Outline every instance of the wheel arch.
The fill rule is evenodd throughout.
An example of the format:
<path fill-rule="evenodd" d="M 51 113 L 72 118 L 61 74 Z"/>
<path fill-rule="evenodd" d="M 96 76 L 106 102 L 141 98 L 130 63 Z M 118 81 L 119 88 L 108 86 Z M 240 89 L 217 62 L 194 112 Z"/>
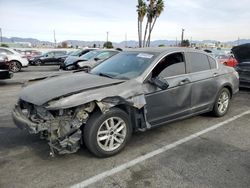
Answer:
<path fill-rule="evenodd" d="M 227 83 L 223 85 L 220 90 L 224 88 L 228 89 L 230 93 L 230 98 L 232 98 L 233 94 L 233 88 L 231 84 L 229 83 Z"/>
<path fill-rule="evenodd" d="M 146 127 L 146 121 L 144 111 L 144 107 L 140 108 L 135 107 L 132 103 L 118 96 L 114 97 L 111 97 L 103 99 L 101 102 L 96 102 L 97 104 L 95 111 L 97 110 L 103 113 L 113 108 L 117 108 L 123 111 L 128 114 L 130 121 L 132 127 L 134 131 L 147 128 Z"/>

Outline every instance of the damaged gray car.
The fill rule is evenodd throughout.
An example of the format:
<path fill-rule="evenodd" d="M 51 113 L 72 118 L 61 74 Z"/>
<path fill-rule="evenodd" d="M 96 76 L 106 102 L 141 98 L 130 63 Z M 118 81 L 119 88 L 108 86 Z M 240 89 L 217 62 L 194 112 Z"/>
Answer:
<path fill-rule="evenodd" d="M 124 148 L 134 131 L 144 131 L 163 124 L 211 111 L 218 117 L 225 115 L 228 110 L 231 98 L 238 91 L 239 83 L 238 73 L 234 69 L 217 63 L 215 59 L 208 54 L 201 51 L 185 48 L 144 48 L 140 49 L 133 49 L 119 53 L 96 67 L 89 73 L 82 72 L 72 73 L 47 79 L 31 85 L 24 88 L 20 94 L 20 98 L 13 111 L 13 120 L 19 128 L 26 129 L 31 133 L 38 134 L 47 139 L 52 153 L 64 154 L 77 152 L 83 142 L 94 155 L 101 157 L 107 157 L 118 153 Z"/>

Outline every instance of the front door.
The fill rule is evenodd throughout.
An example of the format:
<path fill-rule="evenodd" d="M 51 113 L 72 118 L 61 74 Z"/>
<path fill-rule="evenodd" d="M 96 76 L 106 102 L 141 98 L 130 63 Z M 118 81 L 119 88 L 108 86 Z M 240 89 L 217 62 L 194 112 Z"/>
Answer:
<path fill-rule="evenodd" d="M 155 87 L 155 90 L 145 95 L 146 99 L 146 106 L 147 114 L 146 114 L 148 122 L 153 126 L 154 126 L 182 117 L 184 117 L 190 114 L 191 98 L 191 93 L 192 83 L 190 82 L 190 78 L 188 74 L 186 74 L 186 65 L 183 53 L 175 53 L 168 55 L 159 62 L 152 72 L 152 77 L 160 76 L 164 79 L 169 83 L 169 86 L 165 91 Z"/>

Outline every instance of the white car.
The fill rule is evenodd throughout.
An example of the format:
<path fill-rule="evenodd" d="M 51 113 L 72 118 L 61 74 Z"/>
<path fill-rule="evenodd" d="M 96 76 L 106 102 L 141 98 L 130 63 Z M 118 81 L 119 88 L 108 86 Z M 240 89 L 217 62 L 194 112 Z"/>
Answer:
<path fill-rule="evenodd" d="M 29 63 L 26 57 L 22 55 L 14 50 L 13 49 L 0 47 L 0 54 L 3 54 L 7 56 L 9 61 L 10 69 L 13 72 L 18 72 L 20 71 L 22 67 L 27 67 Z"/>

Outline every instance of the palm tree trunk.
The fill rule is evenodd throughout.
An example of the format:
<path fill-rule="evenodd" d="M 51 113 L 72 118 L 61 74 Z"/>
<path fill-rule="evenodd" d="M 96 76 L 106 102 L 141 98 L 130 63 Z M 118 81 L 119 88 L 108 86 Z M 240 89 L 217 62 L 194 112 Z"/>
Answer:
<path fill-rule="evenodd" d="M 142 47 L 142 21 L 140 21 L 140 47 Z"/>
<path fill-rule="evenodd" d="M 138 37 L 139 47 L 141 47 L 141 43 L 140 34 L 140 21 L 138 16 Z"/>
<path fill-rule="evenodd" d="M 151 31 L 152 22 L 150 22 L 149 25 L 149 27 L 148 31 L 149 29 L 148 37 L 146 42 L 146 46 L 149 47 L 149 42 Z M 151 21 L 152 21 L 152 20 L 151 19 Z"/>
<path fill-rule="evenodd" d="M 158 17 L 156 17 L 153 22 L 153 24 L 151 28 L 150 26 L 148 38 L 147 41 L 148 48 L 150 46 L 151 38 L 151 34 L 156 22 L 157 18 Z"/>
<path fill-rule="evenodd" d="M 146 26 L 144 34 L 143 47 L 145 47 L 146 38 L 148 27 L 148 23 L 149 25 L 148 19 L 146 25 Z"/>

